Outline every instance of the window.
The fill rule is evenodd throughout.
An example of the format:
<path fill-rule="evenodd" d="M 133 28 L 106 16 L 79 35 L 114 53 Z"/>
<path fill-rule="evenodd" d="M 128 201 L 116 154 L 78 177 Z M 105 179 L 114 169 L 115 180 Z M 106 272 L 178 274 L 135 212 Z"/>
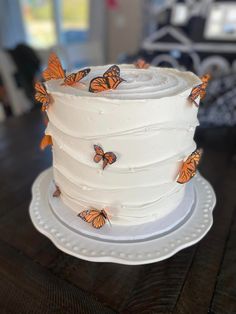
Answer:
<path fill-rule="evenodd" d="M 235 40 L 236 38 L 236 4 L 233 2 L 217 2 L 212 5 L 207 21 L 205 32 L 205 36 L 207 39 L 226 40 Z"/>
<path fill-rule="evenodd" d="M 77 42 L 85 41 L 88 35 L 89 23 L 89 0 L 63 0 L 61 9 L 62 21 L 62 41 L 66 43 Z"/>
<path fill-rule="evenodd" d="M 28 37 L 28 43 L 37 48 L 46 48 L 56 44 L 56 35 L 55 26 L 53 18 L 53 10 L 52 1 L 48 0 L 21 0 L 22 8 L 22 12 Z"/>
<path fill-rule="evenodd" d="M 25 24 L 29 43 L 36 48 L 47 48 L 57 44 L 58 38 L 62 44 L 73 43 L 86 41 L 88 36 L 89 20 L 89 8 L 90 0 L 21 0 L 23 17 Z"/>

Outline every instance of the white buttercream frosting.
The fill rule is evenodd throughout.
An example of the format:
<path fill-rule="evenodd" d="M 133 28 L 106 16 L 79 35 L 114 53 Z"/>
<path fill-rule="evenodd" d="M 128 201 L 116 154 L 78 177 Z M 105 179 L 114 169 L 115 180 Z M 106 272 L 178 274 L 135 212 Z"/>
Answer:
<path fill-rule="evenodd" d="M 156 219 L 162 218 L 169 214 L 183 199 L 185 186 L 175 182 L 183 160 L 187 156 L 196 148 L 193 138 L 195 128 L 198 124 L 197 115 L 197 107 L 188 101 L 188 97 L 192 88 L 201 82 L 199 78 L 190 72 L 182 72 L 173 69 L 159 68 L 137 69 L 132 65 L 120 65 L 121 77 L 125 80 L 114 90 L 93 94 L 88 91 L 89 83 L 92 78 L 101 76 L 110 66 L 92 67 L 90 72 L 77 87 L 63 87 L 60 80 L 47 81 L 47 90 L 52 95 L 54 102 L 49 107 L 48 112 L 49 122 L 46 133 L 51 135 L 53 139 L 53 156 L 54 178 L 61 190 L 61 196 L 64 203 L 77 213 L 92 206 L 101 209 L 105 207 L 109 209 L 112 224 L 139 224 Z M 92 160 L 95 154 L 93 144 L 101 146 L 105 152 L 112 151 L 117 155 L 117 161 L 102 170 L 102 163 L 96 163 Z"/>
<path fill-rule="evenodd" d="M 180 93 L 193 86 L 197 85 L 202 82 L 191 72 L 181 72 L 175 69 L 150 67 L 147 69 L 138 69 L 129 64 L 124 64 L 120 66 L 121 72 L 121 76 L 126 82 L 121 83 L 117 89 L 104 92 L 97 94 L 90 93 L 88 89 L 90 81 L 95 77 L 102 76 L 103 74 L 111 65 L 92 67 L 90 72 L 82 81 L 83 85 L 80 85 L 78 88 L 66 86 L 61 87 L 58 81 L 52 80 L 47 83 L 49 92 L 50 91 L 61 93 L 65 93 L 76 96 L 99 97 L 105 97 L 111 99 L 118 99 L 131 100 L 144 99 L 144 100 L 153 98 L 154 99 L 175 95 Z"/>

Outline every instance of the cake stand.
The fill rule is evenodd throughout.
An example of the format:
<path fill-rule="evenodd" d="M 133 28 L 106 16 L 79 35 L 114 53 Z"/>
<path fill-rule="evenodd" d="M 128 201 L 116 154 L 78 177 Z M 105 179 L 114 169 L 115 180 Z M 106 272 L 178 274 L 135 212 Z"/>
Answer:
<path fill-rule="evenodd" d="M 147 235 L 145 238 L 143 233 L 136 237 L 132 236 L 132 227 L 131 233 L 128 238 L 117 238 L 111 234 L 120 231 L 116 228 L 109 230 L 110 237 L 106 238 L 102 232 L 91 234 L 88 232 L 83 232 L 83 226 L 86 224 L 86 230 L 92 230 L 91 226 L 77 217 L 72 219 L 71 215 L 57 215 L 57 211 L 60 212 L 60 204 L 52 205 L 50 198 L 52 188 L 52 169 L 50 168 L 41 173 L 36 179 L 32 188 L 32 200 L 30 206 L 30 217 L 36 229 L 47 237 L 61 250 L 78 258 L 90 261 L 99 262 L 110 262 L 131 265 L 147 264 L 163 260 L 173 255 L 179 251 L 198 242 L 208 231 L 212 225 L 213 221 L 212 212 L 216 202 L 215 194 L 211 186 L 199 173 L 187 184 L 184 206 L 191 206 L 186 216 L 179 223 L 169 230 L 164 227 L 161 233 Z M 80 229 L 73 227 L 74 221 L 82 224 Z M 142 230 L 150 230 L 153 228 L 146 228 Z M 56 202 L 60 202 L 59 197 Z"/>

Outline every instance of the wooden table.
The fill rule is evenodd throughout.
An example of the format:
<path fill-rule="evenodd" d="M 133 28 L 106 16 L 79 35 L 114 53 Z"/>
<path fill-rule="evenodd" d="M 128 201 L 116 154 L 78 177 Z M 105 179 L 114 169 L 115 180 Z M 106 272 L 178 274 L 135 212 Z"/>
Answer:
<path fill-rule="evenodd" d="M 0 274 L 0 313 L 44 313 L 70 314 L 75 313 L 103 313 L 133 313 L 137 314 L 150 313 L 184 313 L 188 314 L 221 313 L 236 313 L 236 178 L 235 129 L 215 129 L 198 132 L 197 140 L 205 150 L 200 169 L 202 173 L 212 184 L 216 192 L 218 200 L 214 213 L 214 225 L 205 238 L 197 244 L 180 252 L 167 260 L 161 262 L 143 266 L 127 266 L 109 263 L 96 263 L 79 260 L 60 251 L 45 237 L 34 228 L 29 218 L 28 209 L 31 196 L 31 185 L 40 172 L 51 165 L 50 149 L 41 153 L 38 147 L 44 128 L 40 114 L 37 110 L 22 117 L 9 119 L 6 123 L 0 125 Z"/>

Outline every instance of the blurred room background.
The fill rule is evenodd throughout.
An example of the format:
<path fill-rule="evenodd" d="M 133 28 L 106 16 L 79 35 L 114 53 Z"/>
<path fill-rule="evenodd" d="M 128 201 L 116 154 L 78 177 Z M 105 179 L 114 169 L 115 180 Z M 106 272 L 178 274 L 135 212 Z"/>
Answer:
<path fill-rule="evenodd" d="M 210 73 L 212 78 L 205 101 L 200 107 L 199 116 L 202 127 L 223 126 L 234 126 L 236 122 L 236 1 L 198 0 L 76 0 L 1 0 L 0 5 L 0 120 L 2 121 L 13 115 L 20 115 L 40 106 L 35 104 L 33 87 L 36 79 L 40 78 L 40 71 L 46 66 L 49 53 L 54 50 L 59 56 L 65 68 L 70 70 L 90 65 L 95 65 L 107 63 L 131 63 L 141 57 L 154 66 L 174 67 L 184 70 L 190 70 L 199 75 Z"/>

